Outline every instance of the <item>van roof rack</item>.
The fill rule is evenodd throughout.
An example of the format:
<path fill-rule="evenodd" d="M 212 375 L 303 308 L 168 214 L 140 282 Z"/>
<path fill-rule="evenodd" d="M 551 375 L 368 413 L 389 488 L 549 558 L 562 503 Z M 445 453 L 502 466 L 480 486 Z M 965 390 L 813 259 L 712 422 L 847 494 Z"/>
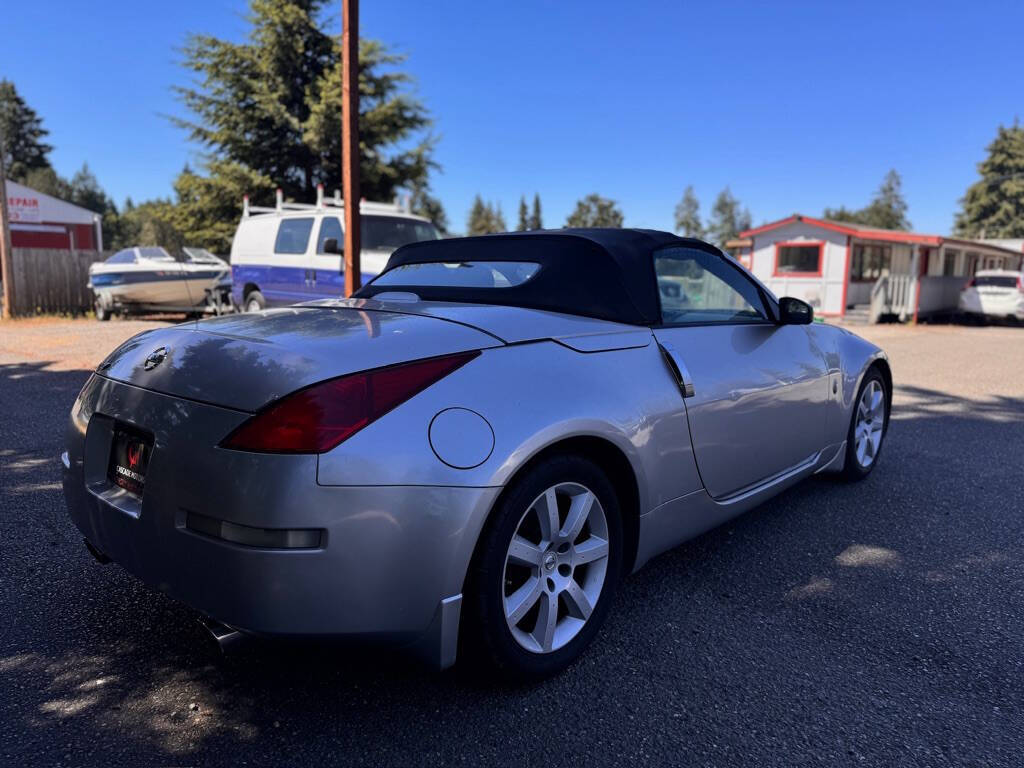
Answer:
<path fill-rule="evenodd" d="M 282 191 L 279 187 L 276 191 L 276 203 L 274 207 L 250 205 L 248 194 L 243 197 L 243 218 L 247 218 L 254 214 L 279 214 L 292 211 L 315 211 L 331 209 L 344 210 L 344 205 L 340 190 L 335 190 L 333 197 L 329 198 L 325 197 L 323 184 L 317 184 L 317 200 L 315 204 L 291 202 L 284 201 Z M 400 201 L 396 197 L 396 202 L 390 203 L 368 201 L 364 199 L 360 201 L 360 213 L 374 213 L 401 214 L 412 217 L 409 195 L 405 195 Z"/>

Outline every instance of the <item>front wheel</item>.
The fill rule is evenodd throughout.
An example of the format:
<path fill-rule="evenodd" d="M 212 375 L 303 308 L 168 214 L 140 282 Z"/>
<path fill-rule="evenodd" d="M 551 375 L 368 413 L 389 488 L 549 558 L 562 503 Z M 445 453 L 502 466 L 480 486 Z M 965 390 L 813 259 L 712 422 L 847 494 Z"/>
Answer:
<path fill-rule="evenodd" d="M 890 398 L 887 392 L 885 381 L 881 374 L 876 368 L 872 368 L 865 376 L 859 389 L 848 434 L 844 474 L 848 480 L 859 480 L 865 478 L 872 470 L 877 462 L 888 427 Z"/>
<path fill-rule="evenodd" d="M 100 301 L 98 299 L 95 303 L 95 315 L 97 320 L 102 322 L 109 321 L 111 314 L 110 310 Z"/>
<path fill-rule="evenodd" d="M 468 652 L 512 679 L 535 679 L 557 673 L 574 661 L 590 644 L 605 619 L 620 577 L 623 557 L 621 512 L 616 492 L 603 471 L 592 462 L 580 456 L 555 456 L 542 461 L 515 482 L 495 509 L 478 546 L 467 590 L 468 621 L 464 641 Z"/>
<path fill-rule="evenodd" d="M 248 313 L 258 312 L 266 308 L 266 302 L 261 292 L 257 290 L 251 290 L 246 296 L 244 302 L 244 310 Z"/>

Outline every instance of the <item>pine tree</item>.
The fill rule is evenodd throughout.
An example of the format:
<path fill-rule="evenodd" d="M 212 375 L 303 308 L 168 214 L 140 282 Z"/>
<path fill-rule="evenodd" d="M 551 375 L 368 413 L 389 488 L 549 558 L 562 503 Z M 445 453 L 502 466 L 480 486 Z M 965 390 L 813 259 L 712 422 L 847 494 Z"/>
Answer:
<path fill-rule="evenodd" d="M 210 195 L 210 208 L 218 207 L 224 195 L 236 193 L 240 173 L 254 182 L 247 189 L 254 202 L 269 202 L 268 191 L 280 186 L 286 198 L 310 201 L 319 182 L 329 191 L 341 187 L 341 71 L 340 39 L 322 30 L 326 0 L 250 0 L 249 33 L 247 41 L 238 44 L 206 35 L 190 35 L 184 47 L 185 67 L 197 76 L 198 85 L 175 88 L 190 117 L 173 119 L 208 153 L 204 166 L 180 182 L 189 192 Z M 443 216 L 439 201 L 428 196 L 428 174 L 436 165 L 431 157 L 435 141 L 429 134 L 430 115 L 410 90 L 411 77 L 397 68 L 405 59 L 374 40 L 361 40 L 359 55 L 361 195 L 367 199 L 390 201 L 401 188 L 413 193 L 420 210 Z M 216 226 L 217 219 L 204 213 L 203 202 L 189 207 L 197 219 L 189 222 L 186 231 L 207 231 Z M 233 168 L 233 177 L 223 182 L 214 171 L 214 162 Z M 242 201 L 239 195 L 232 218 L 237 219 Z"/>
<path fill-rule="evenodd" d="M 525 198 L 526 197 L 521 196 L 518 213 L 518 220 L 517 231 L 526 231 L 530 229 L 529 213 Z"/>
<path fill-rule="evenodd" d="M 727 186 L 719 194 L 714 203 L 707 229 L 706 236 L 708 240 L 723 248 L 728 241 L 736 238 L 739 233 L 751 227 L 751 214 L 747 208 L 741 209 L 739 201 L 732 194 Z"/>
<path fill-rule="evenodd" d="M 248 194 L 255 199 L 268 198 L 273 194 L 273 187 L 266 178 L 239 163 L 223 160 L 212 160 L 207 167 L 208 175 L 199 175 L 186 165 L 174 183 L 176 203 L 167 219 L 186 245 L 199 245 L 219 254 L 229 253 L 240 214 L 240 207 L 243 196 Z M 170 230 L 165 227 L 158 231 L 167 234 Z"/>
<path fill-rule="evenodd" d="M 623 214 L 614 200 L 601 197 L 598 193 L 593 193 L 578 201 L 576 207 L 566 220 L 566 227 L 599 227 L 622 228 L 624 219 Z"/>
<path fill-rule="evenodd" d="M 507 231 L 506 223 L 499 204 L 495 206 L 488 202 L 483 201 L 479 193 L 474 199 L 467 221 L 467 235 L 480 235 Z"/>
<path fill-rule="evenodd" d="M 675 230 L 687 237 L 704 238 L 704 228 L 701 221 L 699 211 L 699 203 L 692 185 L 688 185 L 685 190 L 683 196 L 675 209 Z"/>
<path fill-rule="evenodd" d="M 411 185 L 412 189 L 411 200 L 411 208 L 414 213 L 429 219 L 435 226 L 441 234 L 447 234 L 449 225 L 447 216 L 441 201 L 433 195 L 425 182 L 413 182 Z"/>
<path fill-rule="evenodd" d="M 30 171 L 51 168 L 47 155 L 53 148 L 41 140 L 49 134 L 42 126 L 42 120 L 32 108 L 28 106 L 18 93 L 13 83 L 3 78 L 0 82 L 0 139 L 3 145 L 3 158 L 8 178 L 23 182 Z"/>
<path fill-rule="evenodd" d="M 902 194 L 902 180 L 896 169 L 891 169 L 884 178 L 882 183 L 870 203 L 862 209 L 852 210 L 842 206 L 836 209 L 826 208 L 822 216 L 829 220 L 850 222 L 881 229 L 909 230 L 911 225 L 906 216 L 908 206 Z"/>
<path fill-rule="evenodd" d="M 532 211 L 529 222 L 529 230 L 539 230 L 543 229 L 543 225 L 541 207 L 541 203 L 539 193 L 535 193 L 533 201 Z"/>
<path fill-rule="evenodd" d="M 987 148 L 988 156 L 977 166 L 981 179 L 970 186 L 961 200 L 961 211 L 955 216 L 955 234 L 965 237 L 994 238 L 1024 238 L 1024 128 L 1016 120 L 1010 128 L 999 126 L 996 137 Z"/>

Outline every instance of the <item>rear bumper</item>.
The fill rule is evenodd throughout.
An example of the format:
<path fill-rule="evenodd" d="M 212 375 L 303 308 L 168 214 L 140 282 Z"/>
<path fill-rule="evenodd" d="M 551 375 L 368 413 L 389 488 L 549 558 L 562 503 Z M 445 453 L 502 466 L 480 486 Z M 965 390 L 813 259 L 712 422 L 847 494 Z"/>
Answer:
<path fill-rule="evenodd" d="M 319 486 L 316 481 L 316 456 L 254 455 L 215 448 L 217 442 L 247 415 L 163 395 L 93 376 L 76 403 L 69 426 L 63 481 L 70 518 L 90 543 L 141 580 L 217 620 L 252 633 L 289 636 L 350 635 L 401 642 L 431 641 L 441 615 L 450 636 L 452 599 L 458 597 L 480 528 L 500 489 L 417 486 Z M 106 480 L 114 423 L 131 423 L 154 434 L 154 448 L 141 501 Z M 303 549 L 268 549 L 236 544 L 195 531 L 186 525 L 189 512 L 251 528 L 322 530 L 318 547 Z"/>

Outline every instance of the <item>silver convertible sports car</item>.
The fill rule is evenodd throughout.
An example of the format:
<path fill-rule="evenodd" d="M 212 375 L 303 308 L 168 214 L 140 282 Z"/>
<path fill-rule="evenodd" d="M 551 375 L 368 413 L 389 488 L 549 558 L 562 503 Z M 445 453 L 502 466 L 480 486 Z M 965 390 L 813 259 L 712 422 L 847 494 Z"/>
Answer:
<path fill-rule="evenodd" d="M 892 389 L 891 371 L 884 352 L 842 328 L 812 323 L 812 308 L 795 298 L 778 299 L 731 258 L 704 242 L 653 231 L 596 229 L 551 231 L 431 241 L 397 249 L 382 273 L 355 296 L 147 331 L 125 342 L 96 369 L 73 406 L 63 462 L 68 509 L 91 551 L 199 611 L 218 635 L 343 636 L 407 645 L 441 668 L 468 654 L 518 678 L 553 674 L 579 656 L 600 630 L 620 580 L 663 551 L 718 525 L 815 473 L 836 472 L 856 481 L 873 470 L 886 432 Z"/>

